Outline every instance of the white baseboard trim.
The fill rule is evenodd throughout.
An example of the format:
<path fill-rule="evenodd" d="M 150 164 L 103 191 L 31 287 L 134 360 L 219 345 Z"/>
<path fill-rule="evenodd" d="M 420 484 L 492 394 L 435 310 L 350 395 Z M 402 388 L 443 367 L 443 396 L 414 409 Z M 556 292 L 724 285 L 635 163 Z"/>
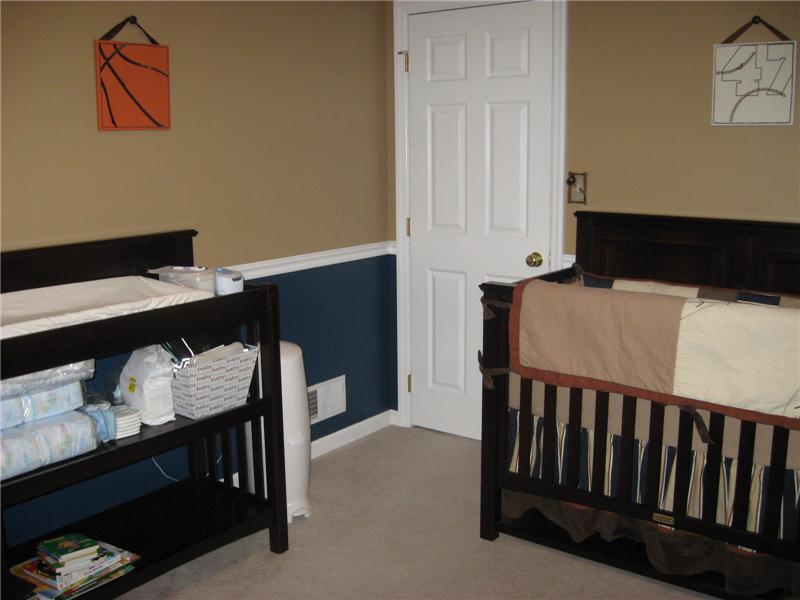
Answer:
<path fill-rule="evenodd" d="M 230 266 L 229 268 L 241 272 L 246 280 L 254 279 L 287 273 L 359 260 L 397 253 L 396 242 L 392 241 L 381 242 L 300 255 Z"/>
<path fill-rule="evenodd" d="M 397 410 L 387 410 L 387 411 L 366 419 L 348 427 L 311 442 L 311 456 L 312 460 L 360 439 L 391 425 L 399 425 L 399 414 Z"/>
<path fill-rule="evenodd" d="M 571 255 L 563 254 L 562 257 L 561 268 L 570 268 L 576 260 L 576 255 Z"/>

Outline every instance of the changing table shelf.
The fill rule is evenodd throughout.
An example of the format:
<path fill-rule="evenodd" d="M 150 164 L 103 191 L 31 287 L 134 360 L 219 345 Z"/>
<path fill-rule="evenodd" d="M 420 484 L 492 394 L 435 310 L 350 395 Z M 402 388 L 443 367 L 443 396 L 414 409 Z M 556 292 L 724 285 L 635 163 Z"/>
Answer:
<path fill-rule="evenodd" d="M 16 504 L 111 471 L 116 469 L 187 444 L 193 440 L 213 434 L 222 425 L 232 426 L 265 414 L 263 404 L 251 403 L 218 415 L 212 420 L 193 420 L 180 416 L 174 421 L 158 426 L 143 425 L 140 434 L 119 440 L 102 444 L 97 450 L 46 466 L 4 481 L 2 489 L 4 506 Z"/>
<path fill-rule="evenodd" d="M 274 523 L 271 503 L 220 483 L 204 479 L 197 482 L 186 480 L 176 483 L 42 537 L 56 536 L 71 531 L 79 531 L 90 537 L 118 545 L 141 556 L 133 571 L 119 578 L 81 596 L 81 598 L 107 598 L 124 593 L 178 566 L 242 537 L 269 527 Z M 9 564 L 13 566 L 35 555 L 35 542 L 30 542 L 8 549 Z M 21 585 L 11 584 L 18 592 L 3 593 L 3 598 L 24 598 L 31 587 L 19 579 Z"/>

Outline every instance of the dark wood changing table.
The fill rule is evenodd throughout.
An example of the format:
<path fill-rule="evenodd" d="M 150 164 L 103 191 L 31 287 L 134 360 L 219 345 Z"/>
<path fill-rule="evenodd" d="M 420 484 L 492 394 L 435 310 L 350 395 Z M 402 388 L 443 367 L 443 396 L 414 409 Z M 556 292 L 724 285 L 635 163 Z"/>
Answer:
<path fill-rule="evenodd" d="M 3 340 L 0 344 L 2 377 L 6 378 L 85 359 L 116 355 L 136 348 L 199 332 L 244 330 L 246 342 L 261 345 L 260 367 L 256 368 L 246 405 L 197 421 L 178 416 L 174 422 L 155 427 L 143 426 L 139 435 L 102 445 L 94 451 L 2 481 L 2 509 L 7 508 L 175 448 L 186 448 L 190 477 L 46 535 L 77 531 L 142 555 L 132 572 L 80 597 L 109 598 L 123 593 L 201 555 L 254 532 L 269 529 L 271 551 L 278 553 L 288 550 L 281 394 L 277 287 L 249 286 L 241 293 Z M 112 276 L 143 274 L 146 269 L 171 264 L 192 265 L 192 237 L 198 232 L 188 231 L 3 253 L 3 291 Z M 24 597 L 29 586 L 9 573 L 9 567 L 35 555 L 36 539 L 8 548 L 3 525 L 2 560 L 3 598 Z M 252 439 L 265 441 L 245 447 L 245 427 L 252 430 Z"/>

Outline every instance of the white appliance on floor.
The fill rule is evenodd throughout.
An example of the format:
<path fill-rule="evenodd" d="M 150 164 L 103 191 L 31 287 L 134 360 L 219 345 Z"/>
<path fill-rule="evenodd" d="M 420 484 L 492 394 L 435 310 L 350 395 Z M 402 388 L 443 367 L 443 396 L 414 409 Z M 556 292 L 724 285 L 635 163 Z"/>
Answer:
<path fill-rule="evenodd" d="M 308 405 L 308 396 L 302 352 L 299 346 L 290 342 L 280 341 L 281 375 L 283 414 L 286 482 L 287 502 L 287 514 L 289 524 L 296 517 L 307 517 L 311 515 L 311 505 L 309 493 L 310 465 L 310 429 Z M 251 456 L 252 434 L 251 429 L 246 427 L 246 444 L 249 456 Z M 249 465 L 248 487 L 251 493 L 254 489 L 253 482 L 253 466 Z M 263 438 L 261 442 L 263 449 Z"/>

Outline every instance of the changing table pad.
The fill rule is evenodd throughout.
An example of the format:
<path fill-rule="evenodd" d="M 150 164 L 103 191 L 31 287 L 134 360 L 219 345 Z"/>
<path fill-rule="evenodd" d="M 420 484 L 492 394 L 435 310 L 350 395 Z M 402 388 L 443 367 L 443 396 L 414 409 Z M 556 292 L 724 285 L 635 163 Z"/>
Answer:
<path fill-rule="evenodd" d="M 214 293 L 138 276 L 127 276 L 10 292 L 0 295 L 0 339 L 4 339 L 42 331 L 141 312 L 213 297 Z"/>

